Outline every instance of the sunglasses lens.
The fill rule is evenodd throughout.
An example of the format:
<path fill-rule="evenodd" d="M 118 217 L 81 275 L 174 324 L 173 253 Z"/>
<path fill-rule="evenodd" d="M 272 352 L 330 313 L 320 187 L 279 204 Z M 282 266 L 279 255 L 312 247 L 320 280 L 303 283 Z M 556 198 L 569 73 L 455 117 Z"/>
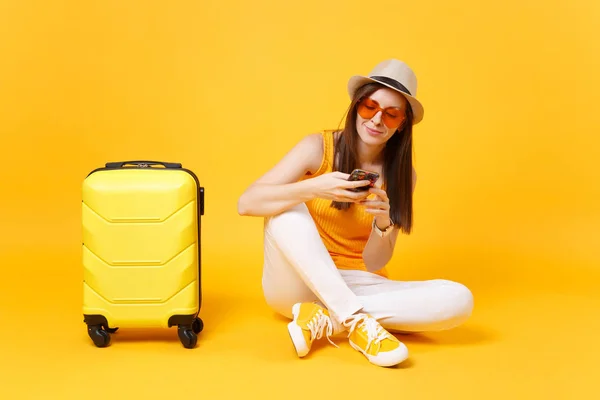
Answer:
<path fill-rule="evenodd" d="M 397 128 L 401 123 L 403 120 L 403 116 L 401 113 L 397 112 L 392 113 L 390 112 L 384 111 L 382 118 L 382 119 L 384 123 L 388 128 L 393 129 Z"/>
<path fill-rule="evenodd" d="M 372 118 L 379 110 L 379 104 L 374 101 L 368 98 L 363 100 L 359 103 L 357 111 L 359 115 L 363 118 L 368 119 Z"/>

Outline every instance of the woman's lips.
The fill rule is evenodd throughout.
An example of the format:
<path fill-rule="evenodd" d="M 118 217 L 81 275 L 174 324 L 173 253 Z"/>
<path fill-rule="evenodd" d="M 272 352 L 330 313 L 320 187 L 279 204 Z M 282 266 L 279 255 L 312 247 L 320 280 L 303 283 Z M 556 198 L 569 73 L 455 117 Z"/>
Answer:
<path fill-rule="evenodd" d="M 376 130 L 372 129 L 365 125 L 365 127 L 368 133 L 373 136 L 378 136 L 382 134 L 383 133 Z"/>

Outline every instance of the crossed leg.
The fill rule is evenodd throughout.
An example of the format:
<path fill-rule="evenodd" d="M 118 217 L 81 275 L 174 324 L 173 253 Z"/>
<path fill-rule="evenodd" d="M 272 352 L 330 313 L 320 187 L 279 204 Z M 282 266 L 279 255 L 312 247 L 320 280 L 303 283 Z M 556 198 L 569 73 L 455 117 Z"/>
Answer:
<path fill-rule="evenodd" d="M 265 219 L 263 285 L 265 300 L 273 310 L 286 317 L 292 318 L 292 307 L 295 303 L 316 301 L 326 307 L 332 315 L 334 334 L 344 330 L 341 322 L 358 311 L 370 314 L 387 330 L 393 332 L 417 332 L 446 330 L 457 326 L 468 320 L 473 308 L 473 298 L 471 292 L 462 284 L 447 280 L 409 281 L 397 281 L 364 271 L 350 271 L 338 270 L 323 243 L 306 205 L 301 204 L 276 216 Z"/>

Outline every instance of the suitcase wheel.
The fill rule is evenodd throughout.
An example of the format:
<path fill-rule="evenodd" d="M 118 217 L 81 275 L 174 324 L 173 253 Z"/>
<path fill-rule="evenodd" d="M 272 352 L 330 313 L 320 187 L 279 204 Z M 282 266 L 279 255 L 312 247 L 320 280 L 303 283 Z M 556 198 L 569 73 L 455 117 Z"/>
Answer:
<path fill-rule="evenodd" d="M 190 349 L 195 347 L 197 342 L 197 336 L 192 325 L 178 325 L 178 335 L 180 340 L 184 347 Z"/>
<path fill-rule="evenodd" d="M 98 347 L 107 347 L 110 343 L 110 334 L 100 325 L 89 325 L 88 328 L 88 334 L 92 340 L 94 344 Z"/>
<path fill-rule="evenodd" d="M 198 334 L 202 331 L 204 326 L 203 322 L 200 318 L 196 318 L 193 323 L 192 326 L 193 331 L 197 334 Z"/>

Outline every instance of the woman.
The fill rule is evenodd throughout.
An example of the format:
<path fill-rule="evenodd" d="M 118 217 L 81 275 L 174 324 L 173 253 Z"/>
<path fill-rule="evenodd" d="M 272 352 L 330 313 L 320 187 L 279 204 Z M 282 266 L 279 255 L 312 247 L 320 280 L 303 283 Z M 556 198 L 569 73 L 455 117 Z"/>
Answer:
<path fill-rule="evenodd" d="M 470 292 L 464 285 L 444 280 L 405 282 L 390 280 L 385 267 L 391 258 L 399 232 L 410 233 L 412 225 L 412 199 L 416 178 L 412 162 L 412 127 L 423 118 L 423 107 L 416 98 L 416 76 L 406 64 L 397 60 L 387 60 L 378 64 L 367 77 L 354 75 L 347 85 L 351 101 L 344 129 L 306 136 L 271 169 L 248 188 L 238 200 L 238 214 L 265 217 L 263 288 L 267 303 L 277 312 L 291 319 L 288 330 L 299 358 L 308 354 L 313 342 L 325 334 L 332 344 L 330 336 L 346 331 L 351 346 L 375 365 L 390 366 L 400 363 L 408 357 L 407 347 L 389 332 L 417 332 L 449 329 L 462 323 L 471 315 L 473 300 Z M 351 181 L 347 179 L 355 168 L 378 173 L 380 178 L 370 188 L 368 180 Z"/>

